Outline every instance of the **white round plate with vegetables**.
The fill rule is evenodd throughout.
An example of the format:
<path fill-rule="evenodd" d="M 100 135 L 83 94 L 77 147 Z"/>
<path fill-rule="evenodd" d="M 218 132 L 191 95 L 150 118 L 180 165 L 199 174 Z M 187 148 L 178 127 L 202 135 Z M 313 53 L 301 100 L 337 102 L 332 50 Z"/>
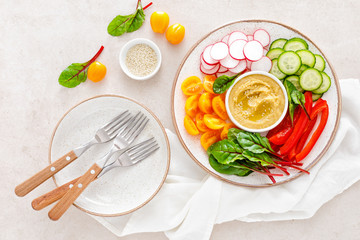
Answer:
<path fill-rule="evenodd" d="M 210 174 L 219 179 L 239 186 L 258 187 L 273 186 L 293 180 L 303 174 L 311 172 L 311 168 L 318 162 L 328 149 L 334 138 L 338 127 L 341 110 L 341 97 L 338 80 L 334 70 L 321 50 L 307 37 L 298 31 L 283 24 L 265 20 L 245 20 L 227 24 L 212 31 L 197 42 L 188 52 L 177 71 L 172 91 L 172 116 L 174 125 L 179 138 L 186 151 L 196 163 Z M 288 116 L 271 132 L 265 132 L 258 134 L 235 129 L 224 111 L 224 94 L 238 76 L 251 71 L 267 71 L 282 81 L 286 89 L 289 101 Z M 287 131 L 286 139 L 283 137 Z"/>

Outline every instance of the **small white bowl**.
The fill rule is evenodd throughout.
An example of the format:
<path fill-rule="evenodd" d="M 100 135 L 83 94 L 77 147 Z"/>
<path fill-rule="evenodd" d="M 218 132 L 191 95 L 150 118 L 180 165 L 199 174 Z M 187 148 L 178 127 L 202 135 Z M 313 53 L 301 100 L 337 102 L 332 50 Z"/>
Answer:
<path fill-rule="evenodd" d="M 142 38 L 136 38 L 126 43 L 122 48 L 120 52 L 119 59 L 120 65 L 125 74 L 131 78 L 135 80 L 145 80 L 149 79 L 155 75 L 158 71 L 160 69 L 162 58 L 160 50 L 158 46 L 152 41 L 148 39 Z M 149 74 L 145 76 L 139 76 L 132 74 L 129 70 L 126 65 L 126 56 L 129 49 L 138 44 L 145 44 L 151 47 L 155 52 L 157 56 L 157 65 L 154 70 L 154 71 Z"/>
<path fill-rule="evenodd" d="M 286 90 L 284 86 L 280 80 L 273 75 L 267 72 L 261 71 L 251 71 L 240 76 L 235 80 L 233 84 L 228 90 L 226 94 L 225 104 L 227 112 L 231 121 L 238 127 L 246 131 L 251 132 L 265 132 L 270 130 L 277 126 L 283 119 L 285 116 L 287 112 L 288 106 L 288 98 Z M 229 104 L 229 96 L 232 89 L 235 84 L 242 79 L 247 76 L 252 75 L 256 75 L 254 74 L 264 75 L 274 80 L 280 87 L 281 88 L 285 98 L 285 104 L 284 109 L 281 116 L 280 117 L 274 124 L 268 127 L 260 129 L 253 129 L 242 126 L 239 122 L 235 120 L 230 111 Z"/>

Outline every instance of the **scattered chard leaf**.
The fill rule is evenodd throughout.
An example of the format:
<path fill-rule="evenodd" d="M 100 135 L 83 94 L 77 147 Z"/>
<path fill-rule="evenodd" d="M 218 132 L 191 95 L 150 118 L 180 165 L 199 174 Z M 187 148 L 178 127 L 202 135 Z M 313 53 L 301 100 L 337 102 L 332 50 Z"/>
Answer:
<path fill-rule="evenodd" d="M 59 84 L 65 87 L 69 88 L 73 88 L 77 86 L 81 83 L 86 81 L 87 77 L 87 69 L 90 64 L 94 62 L 101 53 L 103 51 L 104 47 L 102 45 L 101 47 L 94 57 L 88 61 L 84 63 L 73 63 L 70 65 L 64 70 L 62 72 L 60 75 L 58 80 Z"/>
<path fill-rule="evenodd" d="M 144 11 L 147 7 L 151 5 L 152 3 L 148 4 L 146 7 L 142 8 L 141 0 L 138 0 L 136 9 L 135 13 L 128 15 L 123 16 L 121 15 L 116 16 L 110 23 L 108 26 L 107 30 L 110 35 L 115 36 L 120 36 L 125 33 L 133 32 L 139 29 L 142 25 L 145 19 L 145 16 Z"/>

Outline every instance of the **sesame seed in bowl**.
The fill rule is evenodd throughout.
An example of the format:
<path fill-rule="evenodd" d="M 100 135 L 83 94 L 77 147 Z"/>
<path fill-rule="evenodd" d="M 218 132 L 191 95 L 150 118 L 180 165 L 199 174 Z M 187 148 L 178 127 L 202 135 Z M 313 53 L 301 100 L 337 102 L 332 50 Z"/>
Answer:
<path fill-rule="evenodd" d="M 161 63 L 161 53 L 157 45 L 153 42 L 147 39 L 142 38 L 138 38 L 128 42 L 122 47 L 119 58 L 120 64 L 123 71 L 131 78 L 137 80 L 146 80 L 154 76 L 158 71 L 160 67 Z"/>

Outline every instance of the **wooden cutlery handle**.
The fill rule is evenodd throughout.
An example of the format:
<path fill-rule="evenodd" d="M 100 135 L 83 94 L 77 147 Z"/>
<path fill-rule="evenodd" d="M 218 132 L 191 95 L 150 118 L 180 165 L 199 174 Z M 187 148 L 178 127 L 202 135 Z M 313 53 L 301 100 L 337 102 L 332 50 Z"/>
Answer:
<path fill-rule="evenodd" d="M 71 181 L 62 185 L 47 193 L 37 198 L 32 201 L 32 206 L 34 210 L 40 210 L 46 207 L 55 202 L 64 196 L 71 187 L 73 187 L 80 178 L 79 176 L 78 178 L 74 179 Z"/>
<path fill-rule="evenodd" d="M 89 169 L 75 184 L 60 200 L 49 212 L 48 215 L 50 219 L 54 220 L 58 220 L 66 211 L 91 182 L 95 179 L 100 172 L 101 172 L 102 168 L 100 167 L 95 163 Z"/>
<path fill-rule="evenodd" d="M 46 180 L 62 169 L 76 159 L 77 159 L 77 155 L 72 151 L 69 152 L 42 170 L 31 177 L 27 180 L 20 184 L 15 188 L 15 191 L 16 195 L 21 197 L 24 196 L 30 192 Z"/>

